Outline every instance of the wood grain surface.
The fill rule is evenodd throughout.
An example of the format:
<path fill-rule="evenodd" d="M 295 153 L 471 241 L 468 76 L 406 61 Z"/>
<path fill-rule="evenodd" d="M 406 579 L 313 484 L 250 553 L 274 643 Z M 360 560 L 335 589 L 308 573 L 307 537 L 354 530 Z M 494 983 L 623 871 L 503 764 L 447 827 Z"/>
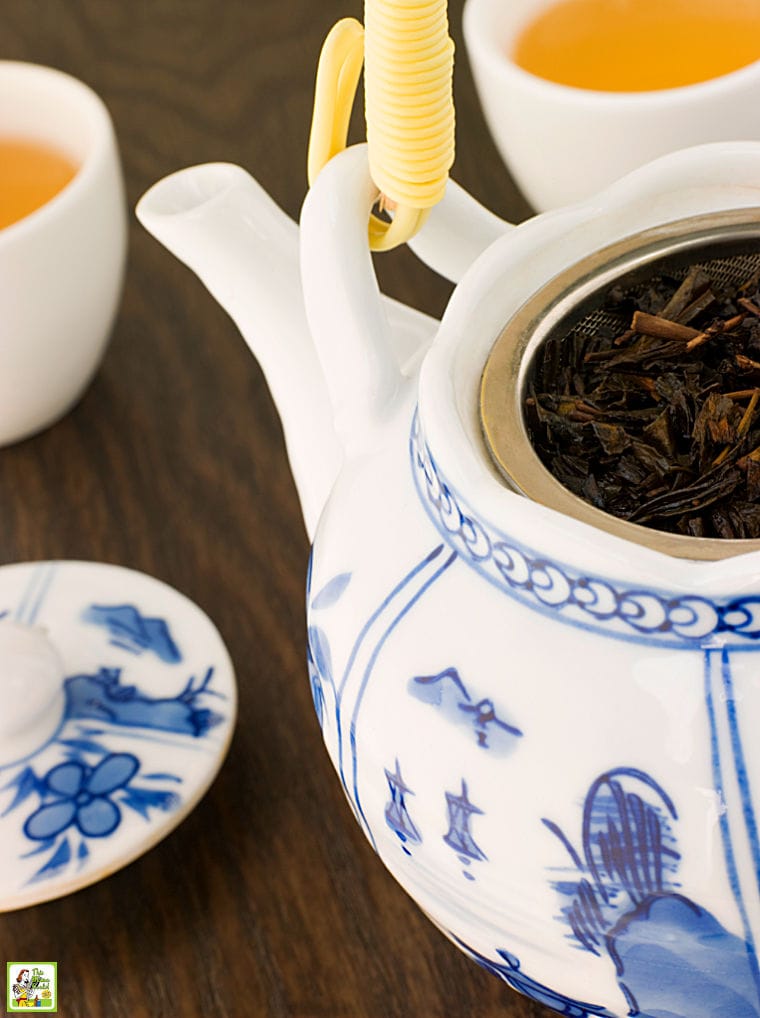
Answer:
<path fill-rule="evenodd" d="M 150 572 L 194 599 L 218 625 L 236 665 L 240 694 L 239 722 L 228 760 L 204 801 L 162 844 L 111 878 L 67 898 L 0 917 L 0 958 L 57 959 L 61 1018 L 156 1018 L 160 1016 L 244 1018 L 535 1018 L 550 1013 L 520 997 L 465 958 L 429 923 L 385 871 L 354 822 L 320 739 L 306 674 L 303 596 L 308 549 L 277 418 L 261 374 L 232 324 L 195 278 L 140 228 L 132 215 L 128 271 L 123 300 L 104 365 L 81 403 L 53 429 L 0 453 L 0 554 L 5 562 L 53 558 L 96 559 Z M 287 212 L 296 216 L 305 191 L 305 160 L 315 63 L 322 37 L 338 17 L 363 13 L 357 0 L 6 0 L 0 8 L 0 57 L 53 65 L 85 79 L 110 107 L 120 144 L 130 206 L 156 179 L 186 164 L 221 159 L 246 165 Z M 457 70 L 458 155 L 454 176 L 480 199 L 513 222 L 529 214 L 487 136 L 468 68 L 461 33 L 462 1 L 451 0 L 450 13 L 459 55 Z M 450 288 L 402 250 L 377 260 L 385 291 L 432 313 L 441 314 Z"/>

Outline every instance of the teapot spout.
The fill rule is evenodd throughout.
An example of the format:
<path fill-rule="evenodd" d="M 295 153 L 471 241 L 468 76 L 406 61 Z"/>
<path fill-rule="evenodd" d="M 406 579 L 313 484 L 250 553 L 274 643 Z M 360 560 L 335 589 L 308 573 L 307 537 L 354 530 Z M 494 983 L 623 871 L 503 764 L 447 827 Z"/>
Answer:
<path fill-rule="evenodd" d="M 234 320 L 263 371 L 282 422 L 289 458 L 310 539 L 341 467 L 342 452 L 333 424 L 333 413 L 322 367 L 311 339 L 304 306 L 300 276 L 298 227 L 242 168 L 218 162 L 184 169 L 156 183 L 142 198 L 135 209 L 141 224 L 194 272 Z"/>

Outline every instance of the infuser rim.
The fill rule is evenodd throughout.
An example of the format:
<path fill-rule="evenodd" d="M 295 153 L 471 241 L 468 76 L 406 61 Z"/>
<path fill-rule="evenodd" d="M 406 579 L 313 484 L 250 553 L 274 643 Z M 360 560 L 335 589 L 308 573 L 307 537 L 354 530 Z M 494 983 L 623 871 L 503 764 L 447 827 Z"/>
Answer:
<path fill-rule="evenodd" d="M 479 395 L 480 424 L 485 445 L 502 481 L 509 489 L 551 509 L 610 534 L 673 557 L 695 561 L 717 561 L 760 550 L 760 539 L 701 538 L 664 532 L 626 521 L 591 505 L 567 489 L 541 461 L 529 438 L 521 405 L 534 353 L 555 329 L 583 318 L 590 304 L 624 276 L 633 281 L 637 272 L 647 275 L 654 263 L 681 259 L 688 262 L 690 252 L 751 245 L 760 255 L 760 208 L 749 207 L 692 216 L 647 229 L 597 250 L 564 270 L 535 292 L 512 316 L 500 332 L 487 357 L 481 377 Z M 742 253 L 736 249 L 724 258 Z M 708 259 L 691 257 L 691 263 Z"/>

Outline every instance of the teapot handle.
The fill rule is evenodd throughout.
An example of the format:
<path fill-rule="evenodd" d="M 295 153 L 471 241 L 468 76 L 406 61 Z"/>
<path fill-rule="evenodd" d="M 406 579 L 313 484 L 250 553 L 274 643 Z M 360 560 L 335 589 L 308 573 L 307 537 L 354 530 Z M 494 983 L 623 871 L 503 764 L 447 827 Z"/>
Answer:
<path fill-rule="evenodd" d="M 488 247 L 511 230 L 512 226 L 489 211 L 451 178 L 447 183 L 445 195 L 441 202 L 432 209 L 423 228 L 409 243 L 416 256 L 434 271 L 457 284 L 467 270 Z"/>
<path fill-rule="evenodd" d="M 332 403 L 335 429 L 347 454 L 366 445 L 366 435 L 380 424 L 399 393 L 404 379 L 390 338 L 390 326 L 373 267 L 367 236 L 369 216 L 378 192 L 370 176 L 366 144 L 352 147 L 338 154 L 322 169 L 306 197 L 301 213 L 300 246 L 302 280 L 307 319 L 323 370 Z"/>
<path fill-rule="evenodd" d="M 321 170 L 306 198 L 301 212 L 300 247 L 302 285 L 307 318 L 329 391 L 336 433 L 347 453 L 366 445 L 365 436 L 384 419 L 406 380 L 399 365 L 399 337 L 391 336 L 391 328 L 409 335 L 419 345 L 418 356 L 432 337 L 436 323 L 418 312 L 381 298 L 367 239 L 368 220 L 378 192 L 369 172 L 367 145 L 352 146 L 337 155 Z M 431 213 L 427 223 L 412 245 L 416 254 L 435 270 L 455 282 L 483 251 L 512 227 L 488 211 L 460 187 L 450 180 L 443 200 Z"/>

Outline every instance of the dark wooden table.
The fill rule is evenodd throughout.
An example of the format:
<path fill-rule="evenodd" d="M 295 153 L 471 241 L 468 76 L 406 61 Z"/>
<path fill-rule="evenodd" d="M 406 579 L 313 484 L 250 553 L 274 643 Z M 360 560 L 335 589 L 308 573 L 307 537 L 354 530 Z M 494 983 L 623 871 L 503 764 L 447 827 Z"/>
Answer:
<path fill-rule="evenodd" d="M 155 1018 L 159 1016 L 259 1018 L 473 1018 L 548 1015 L 472 964 L 440 935 L 386 873 L 352 818 L 321 741 L 306 674 L 303 594 L 308 548 L 276 414 L 263 379 L 234 327 L 193 276 L 143 231 L 132 217 L 127 284 L 108 355 L 92 387 L 75 411 L 46 433 L 0 453 L 0 553 L 5 562 L 53 558 L 92 559 L 122 564 L 153 574 L 190 596 L 216 621 L 236 665 L 240 696 L 239 722 L 228 760 L 208 795 L 186 821 L 158 847 L 109 879 L 62 900 L 0 917 L 0 960 L 24 957 L 59 961 L 60 1013 L 65 1018 Z M 108 103 L 120 141 L 130 207 L 150 184 L 168 172 L 191 163 L 222 159 L 244 164 L 290 215 L 296 216 L 305 191 L 304 168 L 315 63 L 322 38 L 337 17 L 363 14 L 360 0 L 6 0 L 0 10 L 0 56 L 57 66 L 89 82 Z M 461 38 L 462 0 L 451 0 L 452 33 L 457 41 L 458 180 L 496 211 L 514 220 L 529 213 L 492 148 L 476 99 Z M 449 297 L 447 286 L 402 250 L 378 260 L 385 291 L 438 315 Z"/>

